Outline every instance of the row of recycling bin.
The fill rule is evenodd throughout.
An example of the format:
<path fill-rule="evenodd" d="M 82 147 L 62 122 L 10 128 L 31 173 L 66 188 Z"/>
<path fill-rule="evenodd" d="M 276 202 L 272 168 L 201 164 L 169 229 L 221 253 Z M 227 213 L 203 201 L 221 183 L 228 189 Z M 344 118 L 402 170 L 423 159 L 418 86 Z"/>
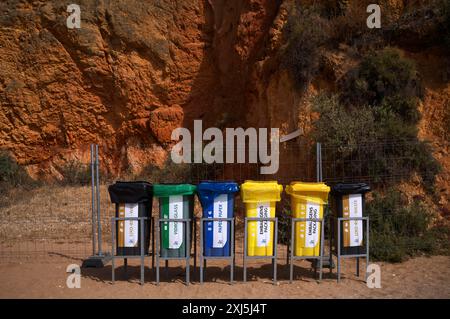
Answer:
<path fill-rule="evenodd" d="M 117 182 L 109 187 L 110 200 L 116 204 L 116 217 L 126 219 L 116 222 L 116 245 L 117 255 L 140 255 L 140 231 L 137 220 L 127 220 L 126 218 L 146 217 L 144 227 L 144 250 L 148 251 L 150 238 L 149 221 L 151 214 L 153 197 L 159 198 L 160 216 L 163 220 L 171 220 L 161 222 L 160 240 L 161 244 L 160 256 L 165 257 L 186 257 L 186 228 L 193 223 L 177 222 L 177 219 L 192 220 L 194 207 L 194 195 L 197 194 L 203 209 L 203 218 L 232 218 L 234 214 L 234 199 L 239 190 L 246 210 L 246 217 L 257 218 L 275 218 L 276 202 L 280 201 L 283 190 L 283 186 L 274 181 L 246 181 L 240 186 L 234 182 L 225 182 L 205 181 L 196 186 L 189 184 L 152 184 L 145 182 Z M 328 195 L 332 191 L 334 209 L 337 217 L 356 218 L 363 216 L 364 194 L 370 190 L 369 186 L 363 183 L 353 184 L 336 184 L 332 189 L 324 183 L 313 183 L 293 182 L 285 188 L 291 199 L 292 218 L 323 219 L 324 209 L 328 202 Z M 231 235 L 230 230 L 231 221 L 205 221 L 203 229 L 203 256 L 230 256 Z M 269 256 L 273 254 L 274 231 L 273 222 L 266 220 L 248 220 L 247 243 L 247 256 Z M 311 221 L 296 222 L 294 233 L 295 242 L 294 249 L 295 256 L 320 256 L 320 235 L 322 223 Z M 341 239 L 341 254 L 363 253 L 363 229 L 362 220 L 343 221 L 343 230 Z"/>

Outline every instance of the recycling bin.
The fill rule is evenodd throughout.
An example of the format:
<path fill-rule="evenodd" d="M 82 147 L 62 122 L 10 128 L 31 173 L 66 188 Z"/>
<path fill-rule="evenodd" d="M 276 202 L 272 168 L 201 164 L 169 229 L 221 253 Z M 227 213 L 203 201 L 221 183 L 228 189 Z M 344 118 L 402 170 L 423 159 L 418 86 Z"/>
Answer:
<path fill-rule="evenodd" d="M 159 203 L 160 217 L 163 219 L 192 219 L 193 215 L 195 186 L 190 184 L 155 184 L 153 187 L 154 196 L 159 198 Z M 187 245 L 187 238 L 186 227 L 190 223 L 180 222 L 161 222 L 160 227 L 160 241 L 161 245 L 160 254 L 161 257 L 184 258 L 188 256 L 191 244 Z M 193 220 L 190 224 L 191 236 L 192 239 L 192 230 Z"/>
<path fill-rule="evenodd" d="M 204 181 L 199 184 L 197 188 L 197 193 L 203 209 L 203 218 L 232 218 L 234 215 L 234 201 L 235 193 L 239 191 L 238 183 L 232 182 L 224 182 Z M 215 221 L 211 222 L 204 222 L 203 227 L 203 256 L 231 256 L 230 245 L 231 239 L 231 222 L 227 221 Z"/>
<path fill-rule="evenodd" d="M 284 187 L 275 181 L 245 181 L 241 186 L 241 196 L 244 203 L 247 217 L 268 218 L 275 218 L 276 202 L 281 201 L 281 193 Z M 248 221 L 247 238 L 247 256 L 273 256 L 274 221 Z"/>
<path fill-rule="evenodd" d="M 330 191 L 330 187 L 323 183 L 315 183 L 291 182 L 286 188 L 286 192 L 291 196 L 291 202 L 292 216 L 295 218 L 300 218 L 323 219 L 324 211 L 324 207 L 328 202 L 328 195 Z M 322 223 L 311 221 L 297 221 L 294 227 L 294 248 L 293 252 L 295 256 L 320 256 L 321 232 Z"/>
<path fill-rule="evenodd" d="M 115 216 L 120 218 L 151 217 L 152 205 L 152 184 L 142 181 L 130 182 L 118 181 L 108 187 L 111 202 L 115 204 Z M 141 229 L 139 220 L 120 220 L 115 223 L 116 227 L 116 254 L 119 256 L 129 256 L 140 255 L 141 243 L 140 244 Z M 144 222 L 144 250 L 146 254 L 149 248 L 150 236 L 149 226 L 151 221 L 147 218 Z"/>
<path fill-rule="evenodd" d="M 334 185 L 332 188 L 333 204 L 333 210 L 337 217 L 351 218 L 360 217 L 364 217 L 365 194 L 371 190 L 368 184 L 364 183 L 342 183 Z M 341 248 L 341 255 L 364 254 L 366 253 L 366 248 L 364 244 L 364 226 L 362 220 L 352 220 L 348 221 L 342 221 L 341 228 L 341 238 L 337 238 L 337 231 L 334 232 L 336 237 L 335 244 L 339 239 Z"/>

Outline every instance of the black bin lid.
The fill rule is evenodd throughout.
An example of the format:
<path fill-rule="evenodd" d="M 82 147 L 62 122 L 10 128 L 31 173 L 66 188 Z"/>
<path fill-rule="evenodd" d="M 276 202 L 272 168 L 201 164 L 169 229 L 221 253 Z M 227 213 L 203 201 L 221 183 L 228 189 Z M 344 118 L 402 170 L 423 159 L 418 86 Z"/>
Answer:
<path fill-rule="evenodd" d="M 363 194 L 370 191 L 371 190 L 369 185 L 365 183 L 340 183 L 333 186 L 331 192 L 334 194 L 342 195 L 347 194 Z"/>
<path fill-rule="evenodd" d="M 152 184 L 144 181 L 118 181 L 114 184 L 109 186 L 108 189 L 110 197 L 112 203 L 136 203 L 147 202 L 151 200 L 153 192 L 153 188 Z"/>

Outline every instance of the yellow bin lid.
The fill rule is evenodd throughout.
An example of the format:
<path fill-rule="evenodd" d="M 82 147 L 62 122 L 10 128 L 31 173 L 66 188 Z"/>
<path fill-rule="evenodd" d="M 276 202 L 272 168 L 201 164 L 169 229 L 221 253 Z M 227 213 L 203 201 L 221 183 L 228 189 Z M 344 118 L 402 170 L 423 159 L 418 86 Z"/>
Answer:
<path fill-rule="evenodd" d="M 281 200 L 281 193 L 283 190 L 283 186 L 279 184 L 275 181 L 255 181 L 247 180 L 240 186 L 241 192 L 241 196 L 244 203 L 267 201 L 272 202 Z"/>
<path fill-rule="evenodd" d="M 328 194 L 331 190 L 329 186 L 324 183 L 318 183 L 296 182 L 291 182 L 286 188 L 286 192 L 293 197 L 298 199 L 309 200 L 323 204 L 327 203 Z"/>
<path fill-rule="evenodd" d="M 331 188 L 324 183 L 319 183 L 297 182 L 291 182 L 286 188 L 286 192 L 291 195 L 292 194 L 299 194 L 305 192 L 320 192 L 329 193 Z"/>

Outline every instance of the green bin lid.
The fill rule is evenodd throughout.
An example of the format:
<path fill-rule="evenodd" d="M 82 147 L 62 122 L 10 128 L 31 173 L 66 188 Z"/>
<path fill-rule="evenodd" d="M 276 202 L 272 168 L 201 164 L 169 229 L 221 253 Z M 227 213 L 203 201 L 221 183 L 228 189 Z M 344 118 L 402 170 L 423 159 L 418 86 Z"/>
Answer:
<path fill-rule="evenodd" d="M 174 195 L 193 195 L 196 190 L 196 186 L 191 184 L 154 184 L 153 187 L 153 195 L 156 197 L 166 197 Z"/>

